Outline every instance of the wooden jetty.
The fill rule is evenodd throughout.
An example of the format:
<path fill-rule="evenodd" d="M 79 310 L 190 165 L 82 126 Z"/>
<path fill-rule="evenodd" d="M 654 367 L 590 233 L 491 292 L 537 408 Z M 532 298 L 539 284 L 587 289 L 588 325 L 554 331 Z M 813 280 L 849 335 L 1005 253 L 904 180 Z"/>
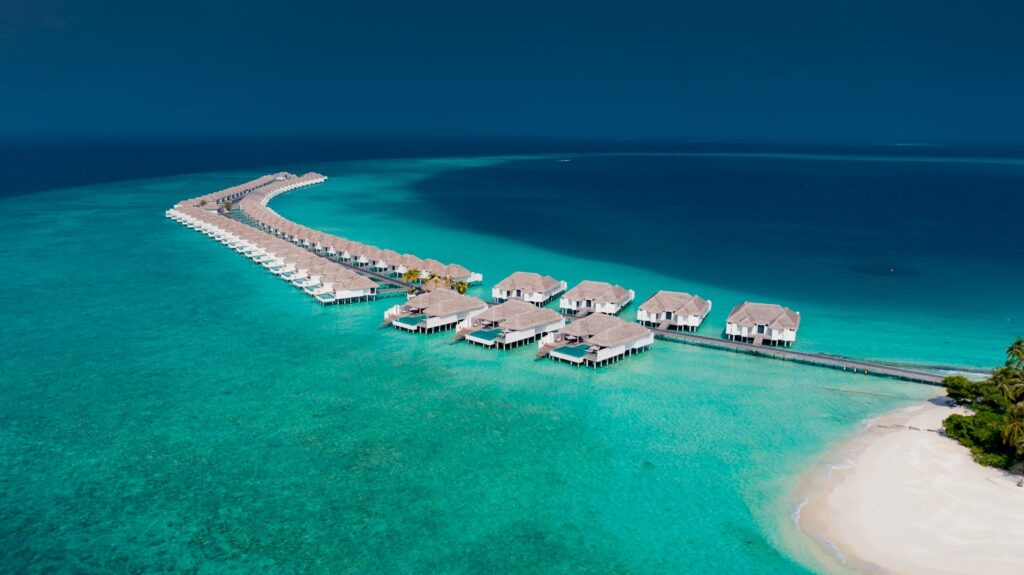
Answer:
<path fill-rule="evenodd" d="M 871 375 L 933 385 L 941 385 L 944 376 L 933 373 L 876 362 L 852 359 L 826 354 L 796 351 L 790 348 L 761 346 L 754 343 L 748 343 L 700 335 L 690 332 L 668 329 L 668 322 L 663 322 L 657 327 L 648 327 L 658 339 L 694 345 L 707 348 L 730 351 L 763 357 Z M 536 357 L 541 358 L 547 355 L 551 349 L 541 348 Z M 570 312 L 561 314 L 570 320 L 579 318 Z"/>
<path fill-rule="evenodd" d="M 716 338 L 687 332 L 659 328 L 650 328 L 659 339 L 724 350 L 764 357 L 836 369 L 933 385 L 940 385 L 944 376 L 927 372 L 869 361 L 850 359 L 828 354 L 795 351 L 790 348 L 776 347 L 766 347 L 754 344 Z"/>

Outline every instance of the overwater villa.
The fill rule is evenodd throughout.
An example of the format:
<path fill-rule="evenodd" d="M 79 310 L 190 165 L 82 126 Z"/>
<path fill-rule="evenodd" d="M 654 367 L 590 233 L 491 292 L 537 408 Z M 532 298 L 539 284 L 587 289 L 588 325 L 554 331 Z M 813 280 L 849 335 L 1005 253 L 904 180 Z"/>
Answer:
<path fill-rule="evenodd" d="M 563 328 L 566 323 L 564 318 L 553 310 L 538 307 L 531 303 L 513 299 L 500 304 L 491 306 L 481 313 L 459 324 L 459 335 L 464 335 L 466 340 L 475 344 L 502 349 L 520 346 Z"/>
<path fill-rule="evenodd" d="M 748 302 L 745 301 L 733 308 L 727 319 L 726 336 L 731 340 L 752 343 L 756 345 L 791 346 L 795 341 L 800 322 L 800 314 L 780 305 Z"/>
<path fill-rule="evenodd" d="M 547 304 L 568 288 L 566 282 L 557 280 L 549 276 L 543 276 L 537 273 L 516 271 L 512 274 L 497 284 L 492 289 L 492 299 L 496 302 L 501 302 L 509 300 L 521 300 L 535 305 L 542 306 Z"/>
<path fill-rule="evenodd" d="M 658 327 L 664 329 L 676 329 L 686 331 L 695 331 L 701 324 L 711 310 L 712 302 L 701 297 L 683 292 L 660 290 L 639 306 L 636 318 L 640 324 L 650 327 Z"/>
<path fill-rule="evenodd" d="M 620 286 L 602 282 L 586 280 L 581 282 L 562 296 L 559 305 L 562 313 L 582 316 L 592 313 L 599 313 L 616 315 L 634 299 L 635 293 Z"/>
<path fill-rule="evenodd" d="M 461 322 L 471 319 L 487 309 L 486 303 L 478 298 L 464 295 L 448 289 L 435 289 L 412 297 L 403 304 L 394 306 L 385 313 L 385 322 L 389 322 L 397 328 L 409 331 L 429 333 L 453 328 Z"/>
<path fill-rule="evenodd" d="M 540 352 L 560 361 L 595 367 L 606 365 L 627 356 L 646 351 L 655 340 L 652 332 L 639 324 L 628 322 L 614 316 L 598 313 L 574 321 L 559 331 L 542 337 L 539 343 Z"/>
<path fill-rule="evenodd" d="M 319 303 L 324 305 L 355 302 L 360 301 L 366 301 L 376 298 L 377 284 L 371 280 L 365 277 L 344 268 L 340 268 L 329 275 L 325 275 L 321 279 L 322 288 L 315 291 L 315 297 Z"/>

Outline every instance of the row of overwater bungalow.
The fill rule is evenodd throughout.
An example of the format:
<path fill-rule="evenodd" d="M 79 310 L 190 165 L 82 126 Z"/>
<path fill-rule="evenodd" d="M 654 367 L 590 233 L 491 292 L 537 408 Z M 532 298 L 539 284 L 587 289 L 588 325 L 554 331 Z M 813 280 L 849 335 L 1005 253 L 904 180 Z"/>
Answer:
<path fill-rule="evenodd" d="M 406 331 L 428 332 L 457 328 L 456 338 L 481 346 L 505 349 L 537 341 L 541 354 L 568 363 L 598 367 L 647 350 L 654 340 L 653 330 L 692 332 L 698 329 L 712 309 L 712 302 L 684 292 L 659 291 L 640 305 L 636 313 L 636 322 L 628 322 L 616 317 L 634 299 L 634 292 L 613 284 L 587 280 L 565 292 L 566 282 L 531 272 L 516 272 L 493 286 L 491 306 L 481 300 L 442 289 L 413 297 L 404 304 L 394 306 L 385 315 L 386 322 Z M 726 336 L 732 340 L 768 345 L 792 345 L 799 323 L 799 314 L 779 305 L 744 302 L 733 309 L 727 321 Z M 560 312 L 541 307 L 558 298 Z"/>
<path fill-rule="evenodd" d="M 411 254 L 404 254 L 332 235 L 287 220 L 266 205 L 275 197 L 299 186 L 268 186 L 257 189 L 245 196 L 238 204 L 239 210 L 258 228 L 272 235 L 284 238 L 315 253 L 329 257 L 372 272 L 396 277 L 404 276 L 414 270 L 419 271 L 419 280 L 434 277 L 446 278 L 472 285 L 482 283 L 483 277 L 458 264 L 445 264 L 433 259 L 423 259 Z M 305 185 L 322 182 L 325 178 L 318 174 L 307 174 L 296 178 Z"/>
<path fill-rule="evenodd" d="M 166 216 L 186 226 L 203 233 L 257 263 L 274 275 L 302 290 L 322 305 L 370 300 L 376 298 L 378 284 L 338 263 L 316 255 L 283 239 L 271 236 L 242 223 L 194 206 L 179 206 L 168 211 Z"/>

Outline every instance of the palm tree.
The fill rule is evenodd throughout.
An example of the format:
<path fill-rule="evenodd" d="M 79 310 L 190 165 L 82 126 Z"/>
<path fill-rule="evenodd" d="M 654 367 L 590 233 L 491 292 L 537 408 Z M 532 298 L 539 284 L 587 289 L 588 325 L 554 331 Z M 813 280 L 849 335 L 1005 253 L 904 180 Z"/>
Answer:
<path fill-rule="evenodd" d="M 404 282 L 408 283 L 412 283 L 420 279 L 421 273 L 419 269 L 411 268 L 404 272 L 402 278 Z"/>
<path fill-rule="evenodd" d="M 460 294 L 465 294 L 468 289 L 468 283 L 464 281 L 458 280 L 459 281 L 454 281 L 453 286 L 456 291 Z"/>
<path fill-rule="evenodd" d="M 421 284 L 427 289 L 433 289 L 446 286 L 441 277 L 436 275 L 437 274 L 429 273 L 427 279 Z"/>
<path fill-rule="evenodd" d="M 232 210 L 233 206 L 233 205 L 232 201 L 228 200 L 224 202 L 224 209 L 226 212 L 230 212 Z"/>
<path fill-rule="evenodd" d="M 1009 446 L 1015 449 L 1017 455 L 1024 455 L 1024 403 L 1017 403 L 1013 410 L 1009 421 L 1002 431 L 1002 440 Z"/>
<path fill-rule="evenodd" d="M 1021 397 L 1024 392 L 1024 379 L 1022 379 L 1020 370 L 1009 366 L 1005 366 L 996 369 L 993 374 L 992 381 L 1000 392 L 1010 404 L 1017 402 Z"/>
<path fill-rule="evenodd" d="M 1024 369 L 1024 335 L 1016 339 L 1006 351 L 1007 357 L 1006 365 L 1020 369 Z"/>

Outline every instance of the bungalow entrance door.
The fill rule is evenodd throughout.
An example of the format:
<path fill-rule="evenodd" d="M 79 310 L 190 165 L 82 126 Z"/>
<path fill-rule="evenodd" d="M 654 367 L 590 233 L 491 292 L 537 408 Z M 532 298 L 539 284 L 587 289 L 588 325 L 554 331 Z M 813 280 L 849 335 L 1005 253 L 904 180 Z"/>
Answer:
<path fill-rule="evenodd" d="M 593 300 L 588 300 L 590 299 L 586 300 L 585 301 L 585 308 L 589 309 L 593 307 Z"/>

